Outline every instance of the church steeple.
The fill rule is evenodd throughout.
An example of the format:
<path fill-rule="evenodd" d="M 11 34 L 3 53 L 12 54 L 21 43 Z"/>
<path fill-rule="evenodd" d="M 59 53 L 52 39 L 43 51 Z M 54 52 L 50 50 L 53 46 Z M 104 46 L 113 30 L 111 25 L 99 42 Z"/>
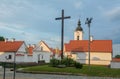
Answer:
<path fill-rule="evenodd" d="M 78 22 L 76 30 L 75 28 L 74 36 L 74 40 L 82 40 L 83 38 L 83 30 L 81 26 L 81 22 L 79 18 Z"/>
<path fill-rule="evenodd" d="M 78 25 L 75 31 L 83 31 L 82 27 L 81 26 L 81 22 L 79 18 L 78 23 Z"/>

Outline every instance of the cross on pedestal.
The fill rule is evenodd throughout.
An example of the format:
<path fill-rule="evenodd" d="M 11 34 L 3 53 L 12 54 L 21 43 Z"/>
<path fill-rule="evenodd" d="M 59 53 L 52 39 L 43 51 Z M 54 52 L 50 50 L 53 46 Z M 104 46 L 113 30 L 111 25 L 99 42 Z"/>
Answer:
<path fill-rule="evenodd" d="M 54 19 L 57 20 L 61 20 L 62 21 L 61 24 L 62 22 L 61 35 L 61 59 L 63 59 L 63 50 L 64 38 L 64 19 L 66 19 L 70 18 L 70 16 L 66 16 L 65 18 L 64 14 L 64 10 L 62 10 L 62 16 Z"/>

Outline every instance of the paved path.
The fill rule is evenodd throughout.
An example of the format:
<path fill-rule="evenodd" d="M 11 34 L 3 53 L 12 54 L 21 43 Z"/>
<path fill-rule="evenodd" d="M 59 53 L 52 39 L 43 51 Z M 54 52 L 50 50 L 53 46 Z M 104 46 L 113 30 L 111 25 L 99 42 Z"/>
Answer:
<path fill-rule="evenodd" d="M 120 79 L 120 78 L 116 78 L 104 77 L 93 77 L 83 76 L 79 76 L 65 75 L 57 75 L 43 74 L 37 74 L 23 73 L 16 73 L 16 78 L 14 79 Z M 6 79 L 13 79 L 13 72 L 8 69 L 6 71 Z M 0 79 L 3 79 L 3 69 L 0 69 Z"/>

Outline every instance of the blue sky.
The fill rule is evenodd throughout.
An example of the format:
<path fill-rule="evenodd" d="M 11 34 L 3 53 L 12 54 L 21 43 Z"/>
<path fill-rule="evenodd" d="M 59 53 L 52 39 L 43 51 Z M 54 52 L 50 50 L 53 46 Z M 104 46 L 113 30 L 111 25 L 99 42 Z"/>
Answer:
<path fill-rule="evenodd" d="M 71 16 L 71 18 L 66 20 L 65 21 L 65 39 L 64 37 L 65 42 L 68 42 L 73 39 L 73 33 L 75 29 L 77 26 L 78 19 L 80 19 L 84 32 L 84 39 L 88 39 L 88 28 L 86 24 L 85 26 L 85 21 L 87 17 L 91 17 L 93 18 L 91 26 L 91 35 L 93 35 L 94 39 L 108 39 L 113 40 L 113 44 L 120 44 L 120 0 L 0 0 L 0 26 L 1 32 L 0 30 L 0 35 L 10 39 L 12 38 L 16 38 L 16 40 L 23 40 L 28 44 L 36 44 L 41 40 L 43 40 L 48 43 L 51 47 L 60 47 L 61 26 L 61 21 L 56 21 L 55 18 L 61 16 L 61 11 L 63 8 L 65 12 L 65 16 Z"/>

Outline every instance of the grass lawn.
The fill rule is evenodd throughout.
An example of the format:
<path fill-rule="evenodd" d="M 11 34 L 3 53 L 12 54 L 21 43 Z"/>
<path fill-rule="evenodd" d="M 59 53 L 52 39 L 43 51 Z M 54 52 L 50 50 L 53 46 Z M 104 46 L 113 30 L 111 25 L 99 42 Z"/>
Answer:
<path fill-rule="evenodd" d="M 46 72 L 44 71 L 49 72 L 62 72 L 76 74 L 80 74 L 90 76 L 94 76 L 109 77 L 120 77 L 120 69 L 113 69 L 103 66 L 90 66 L 90 70 L 87 69 L 89 69 L 87 65 L 84 65 L 82 69 L 77 69 L 73 67 L 60 68 L 52 67 L 51 67 L 47 65 L 42 65 L 44 66 L 38 66 L 28 67 L 23 70 L 27 71 L 42 72 L 42 71 Z"/>

